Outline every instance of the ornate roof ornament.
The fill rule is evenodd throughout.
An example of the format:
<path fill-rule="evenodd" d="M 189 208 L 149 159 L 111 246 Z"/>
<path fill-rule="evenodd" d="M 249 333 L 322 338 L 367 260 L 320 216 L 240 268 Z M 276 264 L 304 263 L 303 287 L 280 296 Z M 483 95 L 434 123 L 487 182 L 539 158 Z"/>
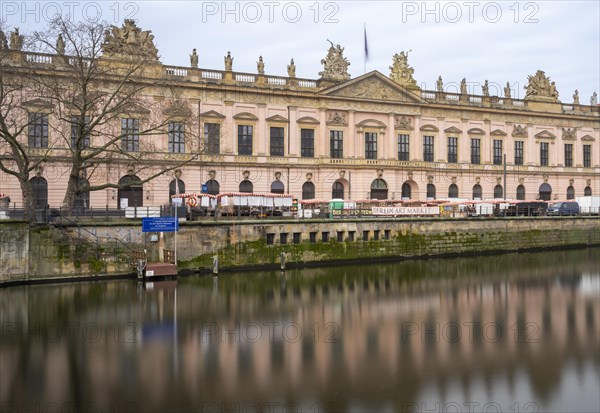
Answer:
<path fill-rule="evenodd" d="M 573 104 L 578 105 L 580 104 L 579 93 L 576 89 L 573 95 Z"/>
<path fill-rule="evenodd" d="M 403 50 L 400 54 L 395 54 L 393 57 L 393 65 L 389 67 L 391 71 L 390 78 L 400 85 L 408 89 L 414 90 L 418 90 L 419 88 L 417 85 L 416 81 L 413 77 L 414 69 L 408 65 L 407 58 L 408 60 L 408 55 L 411 50 L 405 53 Z"/>
<path fill-rule="evenodd" d="M 126 19 L 122 27 L 111 26 L 110 30 L 105 30 L 105 35 L 104 42 L 102 46 L 104 56 L 111 57 L 117 57 L 125 59 L 140 58 L 149 59 L 158 62 L 158 51 L 153 42 L 154 37 L 149 30 L 143 31 L 137 26 L 134 20 Z"/>
<path fill-rule="evenodd" d="M 198 63 L 199 59 L 196 48 L 194 48 L 191 55 L 190 56 L 190 64 L 192 68 L 198 68 Z"/>
<path fill-rule="evenodd" d="M 287 65 L 287 72 L 289 77 L 295 77 L 296 75 L 296 66 L 294 62 L 294 59 L 292 58 L 289 65 Z"/>
<path fill-rule="evenodd" d="M 11 31 L 10 38 L 10 49 L 15 50 L 21 51 L 23 46 L 23 44 L 24 36 L 19 34 L 19 29 L 17 26 L 12 33 Z"/>
<path fill-rule="evenodd" d="M 262 56 L 259 56 L 259 60 L 257 62 L 257 70 L 258 74 L 264 74 L 265 72 L 265 66 L 264 61 Z"/>
<path fill-rule="evenodd" d="M 332 113 L 330 113 L 329 116 L 327 123 L 329 125 L 336 125 L 343 126 L 347 125 L 346 119 L 344 113 L 336 112 Z"/>
<path fill-rule="evenodd" d="M 592 106 L 596 106 L 598 103 L 597 92 L 594 92 L 591 97 L 590 100 L 590 105 Z"/>
<path fill-rule="evenodd" d="M 225 70 L 228 71 L 232 71 L 233 58 L 230 51 L 228 51 L 226 56 L 224 58 Z"/>
<path fill-rule="evenodd" d="M 550 81 L 550 78 L 546 76 L 544 71 L 538 70 L 534 76 L 528 76 L 528 84 L 525 86 L 526 92 L 525 100 L 533 100 L 551 102 L 559 102 L 558 97 L 558 93 L 556 89 L 556 85 L 554 81 Z"/>
<path fill-rule="evenodd" d="M 350 79 L 350 75 L 348 72 L 348 67 L 350 63 L 347 58 L 343 57 L 344 48 L 339 45 L 335 45 L 330 41 L 331 46 L 328 50 L 328 55 L 320 61 L 324 66 L 324 70 L 318 73 L 324 79 L 338 81 L 342 81 Z"/>
<path fill-rule="evenodd" d="M 489 84 L 488 80 L 485 80 L 483 85 L 482 86 L 482 90 L 483 96 L 489 96 Z"/>

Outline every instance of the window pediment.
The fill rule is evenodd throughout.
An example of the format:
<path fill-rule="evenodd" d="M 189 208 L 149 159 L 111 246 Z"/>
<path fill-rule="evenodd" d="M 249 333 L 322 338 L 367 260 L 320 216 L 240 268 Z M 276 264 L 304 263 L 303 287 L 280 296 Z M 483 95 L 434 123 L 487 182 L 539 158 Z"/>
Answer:
<path fill-rule="evenodd" d="M 355 126 L 360 128 L 371 127 L 380 128 L 384 129 L 388 126 L 386 124 L 378 120 L 374 119 L 366 119 L 356 124 Z"/>
<path fill-rule="evenodd" d="M 483 129 L 479 128 L 470 128 L 467 133 L 471 135 L 485 135 L 485 131 Z"/>
<path fill-rule="evenodd" d="M 273 122 L 278 122 L 287 123 L 288 121 L 288 119 L 280 115 L 274 115 L 267 118 L 266 117 L 266 121 Z"/>
<path fill-rule="evenodd" d="M 440 130 L 435 125 L 429 124 L 427 124 L 420 127 L 420 131 L 434 132 L 438 132 Z"/>
<path fill-rule="evenodd" d="M 450 127 L 445 129 L 444 131 L 445 133 L 454 134 L 459 134 L 463 131 L 454 126 L 452 126 Z"/>
<path fill-rule="evenodd" d="M 32 111 L 45 112 L 52 111 L 53 109 L 53 105 L 49 102 L 45 100 L 40 98 L 36 98 L 22 103 L 22 106 L 28 110 Z"/>
<path fill-rule="evenodd" d="M 233 116 L 234 119 L 239 120 L 250 120 L 254 121 L 258 120 L 258 117 L 251 113 L 247 112 L 242 112 Z"/>
<path fill-rule="evenodd" d="M 543 130 L 535 135 L 534 134 L 535 138 L 540 139 L 556 139 L 556 135 L 553 134 L 547 130 Z"/>
<path fill-rule="evenodd" d="M 309 116 L 305 116 L 305 117 L 300 118 L 296 121 L 297 123 L 310 124 L 319 124 L 320 122 L 315 118 Z"/>
<path fill-rule="evenodd" d="M 133 102 L 124 106 L 122 110 L 121 109 L 121 113 L 130 117 L 142 116 L 146 116 L 150 114 L 150 111 L 139 103 Z"/>
<path fill-rule="evenodd" d="M 499 129 L 496 129 L 489 134 L 492 136 L 507 136 L 507 133 Z"/>
<path fill-rule="evenodd" d="M 191 116 L 191 111 L 188 105 L 184 103 L 180 102 L 174 102 L 163 109 L 163 113 L 165 116 L 172 117 L 187 118 Z"/>
<path fill-rule="evenodd" d="M 209 110 L 200 114 L 201 117 L 221 119 L 223 119 L 226 117 L 220 113 L 213 110 Z"/>
<path fill-rule="evenodd" d="M 584 136 L 580 139 L 583 141 L 595 141 L 595 138 L 592 136 L 588 134 Z"/>

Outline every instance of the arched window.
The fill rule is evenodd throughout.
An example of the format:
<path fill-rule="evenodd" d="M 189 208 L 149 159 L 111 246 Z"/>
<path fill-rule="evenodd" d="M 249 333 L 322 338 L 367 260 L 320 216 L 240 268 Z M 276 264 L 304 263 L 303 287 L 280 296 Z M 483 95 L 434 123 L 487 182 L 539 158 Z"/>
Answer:
<path fill-rule="evenodd" d="M 207 189 L 207 193 L 211 195 L 218 195 L 220 192 L 220 186 L 219 182 L 213 179 L 211 179 L 206 182 Z"/>
<path fill-rule="evenodd" d="M 283 194 L 285 193 L 285 189 L 284 185 L 281 181 L 275 180 L 271 185 L 271 193 L 279 194 Z"/>
<path fill-rule="evenodd" d="M 180 194 L 184 194 L 185 192 L 185 184 L 183 180 L 179 179 L 174 179 L 170 182 L 169 187 L 169 204 L 171 204 L 171 200 L 173 195 Z"/>
<path fill-rule="evenodd" d="M 503 189 L 502 185 L 499 185 L 499 184 L 494 187 L 494 198 L 497 199 L 502 199 L 503 197 Z"/>
<path fill-rule="evenodd" d="M 434 184 L 427 184 L 427 193 L 426 195 L 427 199 L 435 199 L 436 197 L 436 188 Z"/>
<path fill-rule="evenodd" d="M 75 208 L 80 210 L 84 210 L 89 208 L 90 204 L 89 203 L 89 191 L 85 190 L 85 191 L 76 192 L 75 199 Z M 78 190 L 85 189 L 83 188 L 89 187 L 89 181 L 81 177 L 78 182 Z"/>
<path fill-rule="evenodd" d="M 584 196 L 592 196 L 592 190 L 590 186 L 586 186 L 584 190 Z"/>
<path fill-rule="evenodd" d="M 539 188 L 539 199 L 542 200 L 547 201 L 551 199 L 552 189 L 552 188 L 549 184 L 545 183 L 543 183 Z"/>
<path fill-rule="evenodd" d="M 239 187 L 239 192 L 244 193 L 253 193 L 253 183 L 247 179 L 240 182 Z"/>
<path fill-rule="evenodd" d="M 573 186 L 571 184 L 567 189 L 567 198 L 568 200 L 575 199 L 575 190 Z"/>
<path fill-rule="evenodd" d="M 408 182 L 404 182 L 401 189 L 401 195 L 402 199 L 410 199 L 411 197 L 411 187 L 409 183 Z"/>
<path fill-rule="evenodd" d="M 122 206 L 135 207 L 143 206 L 143 185 L 140 178 L 135 175 L 125 175 L 118 182 L 119 187 L 118 191 L 117 208 L 121 209 Z"/>
<path fill-rule="evenodd" d="M 525 188 L 523 185 L 519 185 L 516 190 L 516 196 L 517 200 L 525 200 L 526 198 L 525 192 Z"/>
<path fill-rule="evenodd" d="M 456 184 L 452 184 L 449 186 L 448 193 L 448 197 L 451 198 L 458 198 L 458 187 Z"/>
<path fill-rule="evenodd" d="M 303 184 L 302 189 L 302 199 L 305 200 L 314 199 L 315 197 L 315 187 L 313 183 L 308 181 Z"/>
<path fill-rule="evenodd" d="M 388 192 L 387 183 L 382 179 L 376 179 L 372 181 L 371 187 L 370 198 L 373 199 L 387 199 Z"/>
<path fill-rule="evenodd" d="M 30 179 L 31 184 L 33 193 L 33 204 L 36 209 L 43 209 L 47 207 L 48 201 L 48 185 L 46 180 L 42 177 L 37 176 Z"/>
<path fill-rule="evenodd" d="M 476 183 L 473 187 L 473 196 L 472 194 L 473 199 L 482 199 L 482 189 L 481 185 L 477 184 Z"/>
<path fill-rule="evenodd" d="M 337 181 L 333 183 L 332 190 L 332 199 L 344 199 L 344 186 L 341 182 Z"/>

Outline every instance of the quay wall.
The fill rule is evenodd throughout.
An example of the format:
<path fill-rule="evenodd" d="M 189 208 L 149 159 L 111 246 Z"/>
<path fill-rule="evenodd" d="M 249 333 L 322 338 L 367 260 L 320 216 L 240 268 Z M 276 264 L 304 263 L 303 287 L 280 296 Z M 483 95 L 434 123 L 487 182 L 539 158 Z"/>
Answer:
<path fill-rule="evenodd" d="M 191 272 L 206 272 L 212 270 L 214 256 L 218 256 L 220 269 L 244 269 L 262 266 L 278 268 L 283 252 L 287 266 L 317 265 L 347 261 L 389 260 L 452 255 L 463 255 L 540 249 L 600 246 L 600 217 L 548 217 L 520 218 L 459 219 L 417 218 L 406 219 L 280 220 L 183 222 L 177 235 L 177 257 L 180 270 Z M 151 261 L 159 260 L 163 249 L 175 249 L 175 238 L 173 233 L 162 234 L 155 243 L 150 241 L 150 234 L 141 232 L 141 222 L 111 222 L 82 223 L 78 226 L 30 226 L 25 222 L 1 221 L 0 226 L 0 283 L 22 282 L 83 277 L 101 277 L 132 273 L 131 250 L 147 250 Z"/>

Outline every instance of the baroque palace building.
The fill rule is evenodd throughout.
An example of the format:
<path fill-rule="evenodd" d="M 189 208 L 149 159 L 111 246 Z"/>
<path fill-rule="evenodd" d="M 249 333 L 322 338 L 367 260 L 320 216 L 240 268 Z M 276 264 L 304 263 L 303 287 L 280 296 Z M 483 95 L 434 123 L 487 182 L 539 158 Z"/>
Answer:
<path fill-rule="evenodd" d="M 266 75 L 262 56 L 257 63 L 257 73 L 241 73 L 233 70 L 233 58 L 228 51 L 224 59 L 225 70 L 201 69 L 195 48 L 190 58 L 190 67 L 165 66 L 159 61 L 152 35 L 128 20 L 121 28 L 114 27 L 106 33 L 101 60 L 108 68 L 142 56 L 149 58 L 142 75 L 156 86 L 144 89 L 138 100 L 144 108 L 125 110 L 112 127 L 122 134 L 122 148 L 134 155 L 145 150 L 143 143 L 152 140 L 152 158 L 120 155 L 96 162 L 94 176 L 82 176 L 93 184 L 118 183 L 130 185 L 118 188 L 107 188 L 87 194 L 82 205 L 95 207 L 152 206 L 167 204 L 178 179 L 180 192 L 200 192 L 203 183 L 211 194 L 231 192 L 290 193 L 301 199 L 365 199 L 424 200 L 453 198 L 474 199 L 569 199 L 578 196 L 600 194 L 600 117 L 595 92 L 588 104 L 581 104 L 576 90 L 571 103 L 560 102 L 555 84 L 540 70 L 528 78 L 524 100 L 511 97 L 517 93 L 507 84 L 502 97 L 490 95 L 487 80 L 481 87 L 481 94 L 471 93 L 464 78 L 458 94 L 445 91 L 441 75 L 434 90 L 422 90 L 417 84 L 405 52 L 394 55 L 388 77 L 376 70 L 351 79 L 342 46 L 330 44 L 318 79 L 297 79 L 293 59 L 287 67 L 287 77 Z M 67 187 L 64 144 L 48 149 L 46 161 L 31 174 L 38 206 L 60 207 Z M 23 140 L 34 151 L 47 148 L 58 128 L 55 109 L 33 98 L 24 105 L 35 120 L 23 132 Z M 1 61 L 15 70 L 34 67 L 50 76 L 62 69 L 58 55 L 22 51 L 22 39 L 13 32 L 0 51 L 9 57 Z M 185 123 L 174 116 L 162 133 L 141 137 L 139 132 L 151 116 L 175 113 L 185 111 Z M 17 179 L 0 172 L 0 192 L 7 193 L 18 206 L 22 197 Z M 150 181 L 143 181 L 161 168 L 182 162 L 181 167 Z M 92 149 L 101 136 L 92 136 L 88 144 Z"/>

